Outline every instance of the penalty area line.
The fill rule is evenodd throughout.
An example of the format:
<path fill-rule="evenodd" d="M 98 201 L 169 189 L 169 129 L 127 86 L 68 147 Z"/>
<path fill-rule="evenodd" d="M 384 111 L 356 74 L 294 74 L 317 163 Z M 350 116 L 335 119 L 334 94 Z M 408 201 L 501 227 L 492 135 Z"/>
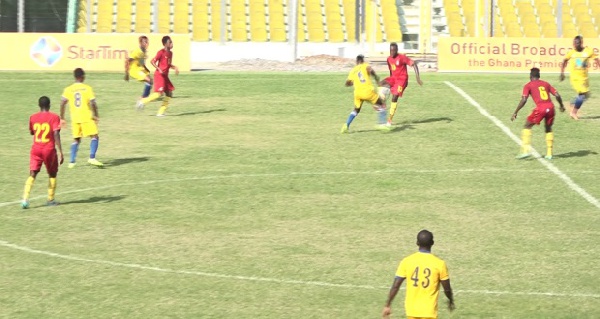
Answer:
<path fill-rule="evenodd" d="M 600 210 L 600 201 L 576 183 L 568 176 L 560 170 L 552 163 L 542 158 L 542 156 L 533 148 L 531 148 L 533 156 L 544 166 L 558 177 L 572 190 L 577 193 L 591 204 Z M 498 127 L 519 146 L 521 145 L 521 139 L 514 134 L 504 123 L 494 116 L 492 115 L 470 96 L 460 88 L 448 81 L 444 81 L 444 83 L 455 91 L 472 105 L 476 107 L 481 114 L 492 122 Z"/>
<path fill-rule="evenodd" d="M 290 284 L 336 288 L 364 289 L 369 290 L 384 290 L 389 289 L 389 286 L 359 285 L 332 283 L 327 282 L 284 279 L 250 276 L 232 275 L 206 272 L 186 270 L 178 270 L 137 264 L 116 262 L 104 260 L 91 259 L 67 255 L 58 254 L 53 252 L 35 249 L 24 246 L 18 245 L 0 239 L 0 246 L 32 254 L 44 255 L 49 257 L 78 262 L 105 265 L 116 267 L 151 271 L 176 274 L 225 279 L 229 279 L 260 282 L 268 282 L 280 284 Z M 600 294 L 566 293 L 542 292 L 517 292 L 503 291 L 481 290 L 454 290 L 455 294 L 472 294 L 495 295 L 514 295 L 564 297 L 589 298 L 600 298 Z"/>

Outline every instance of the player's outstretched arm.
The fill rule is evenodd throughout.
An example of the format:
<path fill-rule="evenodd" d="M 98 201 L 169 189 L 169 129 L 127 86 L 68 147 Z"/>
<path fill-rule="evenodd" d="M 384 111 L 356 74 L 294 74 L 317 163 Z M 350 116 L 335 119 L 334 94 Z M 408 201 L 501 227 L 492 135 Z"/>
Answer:
<path fill-rule="evenodd" d="M 448 299 L 448 309 L 452 312 L 455 308 L 452 289 L 450 284 L 450 280 L 448 279 L 446 280 L 441 280 L 441 283 L 443 287 L 444 291 L 444 293 Z"/>
<path fill-rule="evenodd" d="M 133 60 L 129 58 L 126 58 L 125 61 L 125 74 L 124 79 L 125 81 L 129 81 L 129 74 L 130 62 Z"/>
<path fill-rule="evenodd" d="M 569 59 L 564 58 L 563 63 L 561 65 L 561 69 L 559 79 L 559 81 L 563 81 L 565 79 L 564 72 L 565 68 L 568 63 Z"/>
<path fill-rule="evenodd" d="M 65 125 L 66 124 L 65 113 L 66 105 L 68 102 L 68 100 L 67 99 L 63 97 L 61 100 L 60 109 L 60 115 L 61 127 Z"/>
<path fill-rule="evenodd" d="M 413 65 L 413 67 L 416 77 L 417 82 L 421 87 L 423 83 L 421 79 L 420 78 L 420 74 L 418 66 L 416 61 L 414 61 L 412 67 Z"/>
<path fill-rule="evenodd" d="M 372 75 L 377 83 L 381 82 L 379 77 L 376 73 L 372 67 L 368 66 L 367 68 L 367 72 Z"/>
<path fill-rule="evenodd" d="M 345 82 L 345 86 L 348 87 L 352 86 L 353 85 L 353 81 L 349 79 L 348 78 Z"/>
<path fill-rule="evenodd" d="M 384 318 L 388 318 L 391 313 L 391 304 L 393 301 L 399 290 L 401 285 L 405 279 L 406 278 L 399 277 L 395 277 L 394 282 L 389 292 L 387 300 L 382 313 L 382 317 Z"/>
<path fill-rule="evenodd" d="M 560 111 L 563 112 L 565 111 L 565 109 L 562 98 L 558 92 L 556 92 L 555 97 L 557 101 L 558 102 L 560 107 Z"/>
<path fill-rule="evenodd" d="M 60 130 L 56 130 L 55 132 L 54 130 L 54 138 L 56 147 L 58 150 L 59 160 L 59 164 L 62 165 L 64 161 L 64 157 L 63 154 L 61 141 L 60 136 Z"/>
<path fill-rule="evenodd" d="M 525 104 L 526 103 L 528 98 L 527 96 L 523 96 L 513 114 L 512 113 L 511 121 L 514 121 L 517 117 L 517 115 L 520 110 Z"/>

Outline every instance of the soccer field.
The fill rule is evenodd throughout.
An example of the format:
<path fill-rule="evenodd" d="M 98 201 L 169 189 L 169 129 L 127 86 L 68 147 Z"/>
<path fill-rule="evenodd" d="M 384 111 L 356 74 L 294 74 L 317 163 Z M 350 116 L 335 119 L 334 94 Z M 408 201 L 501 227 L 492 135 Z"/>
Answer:
<path fill-rule="evenodd" d="M 176 89 L 167 118 L 154 117 L 160 102 L 150 103 L 142 113 L 133 107 L 143 85 L 123 82 L 121 74 L 88 73 L 86 82 L 95 89 L 100 113 L 100 143 L 97 158 L 106 164 L 103 169 L 86 165 L 90 139 L 83 139 L 75 169 L 60 168 L 56 198 L 61 206 L 44 207 L 48 177 L 43 169 L 34 186 L 30 210 L 22 210 L 18 204 L 27 175 L 31 138 L 27 127 L 29 115 L 37 111 L 38 96 L 49 95 L 53 111 L 59 112 L 61 90 L 72 82 L 71 73 L 0 73 L 0 128 L 0 318 L 379 318 L 399 260 L 417 249 L 414 237 L 423 227 L 435 233 L 434 253 L 447 261 L 458 309 L 449 314 L 441 296 L 439 318 L 595 318 L 600 314 L 600 272 L 598 268 L 600 228 L 600 155 L 600 99 L 593 96 L 582 108 L 581 121 L 572 121 L 566 112 L 555 120 L 555 160 L 514 160 L 520 148 L 510 134 L 518 136 L 533 103 L 530 99 L 515 122 L 509 122 L 529 75 L 422 74 L 424 87 L 417 87 L 413 76 L 396 114 L 393 132 L 375 130 L 376 114 L 367 104 L 346 135 L 338 133 L 352 107 L 352 89 L 343 87 L 346 73 L 228 73 L 208 71 L 171 77 Z M 541 76 L 555 86 L 567 102 L 574 95 L 567 82 L 558 83 L 557 74 Z M 542 126 L 533 128 L 533 146 L 541 153 L 546 152 Z M 402 290 L 393 304 L 393 318 L 404 318 Z M 61 131 L 66 158 L 71 142 L 70 129 Z M 600 77 L 591 77 L 592 91 L 600 93 Z M 481 109 L 473 105 L 448 84 L 463 90 Z"/>

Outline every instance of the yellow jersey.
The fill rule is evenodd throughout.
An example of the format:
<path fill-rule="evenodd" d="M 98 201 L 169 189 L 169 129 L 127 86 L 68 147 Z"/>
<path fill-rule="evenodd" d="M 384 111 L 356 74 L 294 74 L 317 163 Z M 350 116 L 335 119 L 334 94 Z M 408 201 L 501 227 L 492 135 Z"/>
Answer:
<path fill-rule="evenodd" d="M 368 71 L 369 64 L 363 63 L 355 66 L 350 72 L 346 80 L 352 80 L 355 92 L 374 91 L 374 86 L 372 82 L 370 73 Z"/>
<path fill-rule="evenodd" d="M 588 75 L 588 68 L 590 65 L 590 60 L 597 57 L 592 48 L 586 47 L 582 51 L 578 51 L 574 49 L 569 50 L 564 59 L 568 60 L 572 60 L 571 67 L 571 79 L 580 80 L 587 79 Z"/>
<path fill-rule="evenodd" d="M 130 53 L 129 58 L 134 60 L 130 63 L 130 68 L 144 68 L 147 55 L 145 51 L 138 47 Z"/>
<path fill-rule="evenodd" d="M 407 317 L 414 317 L 437 318 L 439 289 L 440 281 L 449 279 L 447 267 L 444 261 L 429 252 L 420 251 L 403 259 L 400 263 L 395 276 L 406 279 L 406 290 L 405 309 Z"/>
<path fill-rule="evenodd" d="M 91 107 L 91 101 L 95 100 L 95 96 L 92 88 L 88 85 L 80 82 L 77 82 L 65 88 L 62 94 L 62 99 L 68 101 L 71 121 L 73 123 L 84 123 L 93 121 L 93 113 Z"/>

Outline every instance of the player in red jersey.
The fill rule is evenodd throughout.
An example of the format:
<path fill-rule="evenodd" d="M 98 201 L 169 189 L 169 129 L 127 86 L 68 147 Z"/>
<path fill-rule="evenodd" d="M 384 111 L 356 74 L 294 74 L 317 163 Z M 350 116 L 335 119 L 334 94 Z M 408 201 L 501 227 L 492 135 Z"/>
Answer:
<path fill-rule="evenodd" d="M 50 98 L 43 96 L 39 98 L 38 104 L 41 111 L 30 116 L 29 129 L 32 136 L 33 134 L 33 143 L 30 154 L 30 175 L 27 180 L 25 185 L 23 197 L 21 205 L 24 209 L 29 207 L 29 196 L 36 177 L 44 163 L 49 176 L 48 197 L 47 206 L 54 206 L 58 204 L 54 199 L 58 166 L 63 163 L 63 155 L 60 137 L 61 121 L 58 115 L 49 111 L 50 107 Z M 56 148 L 58 148 L 58 157 Z"/>
<path fill-rule="evenodd" d="M 532 68 L 530 72 L 530 81 L 524 86 L 521 100 L 518 105 L 511 118 L 511 122 L 515 120 L 519 111 L 526 103 L 530 94 L 536 105 L 534 109 L 527 118 L 522 133 L 522 141 L 521 152 L 516 159 L 523 159 L 531 156 L 531 130 L 534 125 L 539 125 L 544 119 L 546 135 L 545 137 L 547 148 L 546 159 L 552 159 L 553 153 L 552 154 L 554 136 L 552 131 L 552 127 L 555 115 L 555 109 L 549 94 L 554 95 L 560 106 L 560 111 L 564 112 L 565 110 L 562 99 L 557 90 L 548 83 L 540 79 L 540 70 L 537 68 Z"/>
<path fill-rule="evenodd" d="M 388 67 L 391 75 L 379 83 L 379 86 L 390 89 L 390 93 L 392 96 L 392 100 L 387 125 L 391 127 L 392 120 L 396 111 L 398 99 L 403 95 L 404 91 L 408 85 L 408 77 L 407 66 L 412 66 L 415 73 L 417 82 L 420 86 L 423 84 L 420 78 L 420 75 L 417 63 L 405 55 L 398 53 L 398 44 L 393 42 L 390 45 L 390 55 L 387 59 Z"/>
<path fill-rule="evenodd" d="M 172 97 L 172 91 L 175 89 L 168 76 L 169 72 L 169 69 L 174 69 L 177 76 L 179 74 L 179 70 L 176 66 L 172 64 L 173 52 L 172 54 L 173 42 L 169 36 L 163 36 L 162 41 L 164 48 L 157 52 L 156 56 L 151 60 L 151 64 L 156 68 L 154 75 L 154 92 L 146 98 L 140 100 L 138 104 L 138 109 L 142 109 L 144 105 L 159 98 L 163 93 L 166 95 L 163 99 L 162 104 L 157 114 L 160 117 L 165 116 L 165 112 L 168 107 L 170 98 Z"/>

